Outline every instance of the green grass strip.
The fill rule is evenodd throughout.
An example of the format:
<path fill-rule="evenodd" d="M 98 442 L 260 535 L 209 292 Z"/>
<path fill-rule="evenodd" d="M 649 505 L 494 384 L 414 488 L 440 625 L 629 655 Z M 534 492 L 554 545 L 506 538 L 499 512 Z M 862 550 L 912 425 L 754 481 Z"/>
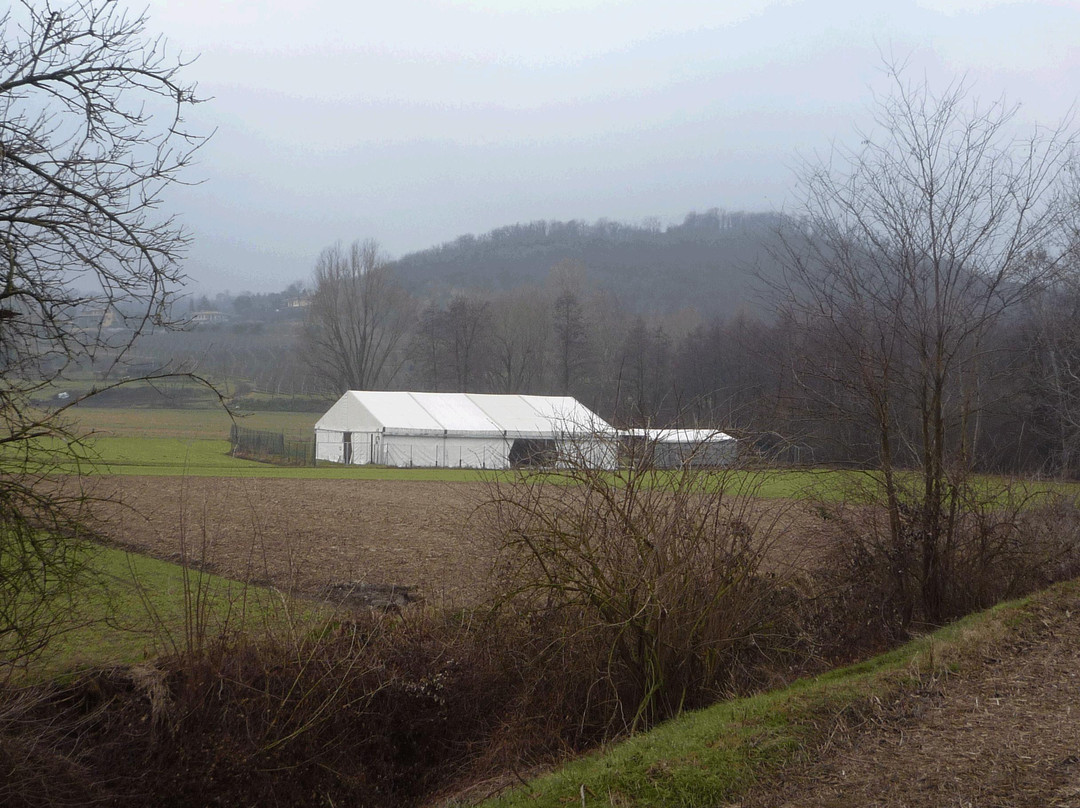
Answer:
<path fill-rule="evenodd" d="M 88 462 L 75 464 L 67 459 L 68 448 L 58 441 L 42 448 L 45 453 L 52 452 L 56 471 L 77 474 L 306 479 L 403 480 L 453 482 L 474 482 L 499 478 L 512 479 L 518 472 L 447 468 L 395 468 L 321 463 L 315 467 L 292 467 L 231 457 L 231 445 L 225 438 L 187 438 L 172 430 L 183 430 L 190 422 L 191 412 L 164 411 L 168 418 L 160 423 L 163 433 L 154 437 L 117 428 L 90 439 Z M 730 493 L 769 499 L 806 499 L 827 502 L 849 499 L 858 488 L 874 488 L 874 472 L 845 469 L 766 469 L 758 470 L 724 470 L 694 474 L 694 485 L 725 485 Z M 972 480 L 977 493 L 992 502 L 998 496 L 1005 505 L 1007 486 L 1019 487 L 1032 496 L 1050 492 L 1071 496 L 1080 495 L 1080 484 L 1060 482 L 1027 482 L 983 475 Z M 648 485 L 670 486 L 681 472 L 660 470 L 649 473 Z M 563 484 L 567 478 L 554 471 L 541 477 L 546 483 Z M 900 475 L 910 484 L 918 481 L 913 471 Z M 111 413 L 122 420 L 133 411 Z M 280 422 L 283 427 L 292 415 Z"/>
<path fill-rule="evenodd" d="M 81 432 L 91 432 L 110 437 L 179 438 L 188 439 L 227 439 L 233 420 L 221 406 L 205 409 L 132 408 L 95 407 L 79 406 L 66 413 Z M 254 413 L 237 417 L 234 422 L 241 427 L 285 433 L 286 438 L 312 440 L 315 421 L 320 417 L 317 413 L 296 413 L 283 411 Z"/>
<path fill-rule="evenodd" d="M 490 473 L 468 469 L 407 469 L 329 464 L 321 464 L 317 467 L 290 467 L 232 457 L 230 453 L 231 446 L 227 440 L 129 437 L 100 437 L 91 441 L 90 459 L 84 463 L 76 464 L 68 462 L 59 454 L 55 457 L 56 471 L 84 475 L 126 475 L 306 479 L 342 479 L 421 480 L 455 482 L 485 480 Z"/>

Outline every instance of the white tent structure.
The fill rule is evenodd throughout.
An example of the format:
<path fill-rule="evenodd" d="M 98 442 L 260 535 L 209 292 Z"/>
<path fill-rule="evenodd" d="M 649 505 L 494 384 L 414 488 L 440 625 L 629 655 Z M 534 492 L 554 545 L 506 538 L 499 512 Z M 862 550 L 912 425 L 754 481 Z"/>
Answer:
<path fill-rule="evenodd" d="M 640 458 L 646 450 L 651 454 L 645 459 L 658 468 L 678 468 L 686 465 L 699 466 L 731 466 L 737 458 L 737 440 L 729 434 L 717 430 L 701 429 L 631 429 L 623 432 L 623 443 L 629 444 L 631 453 Z"/>
<path fill-rule="evenodd" d="M 603 468 L 614 468 L 617 461 L 616 430 L 571 397 L 375 391 L 348 391 L 315 424 L 316 460 L 350 464 L 377 464 L 400 467 L 448 467 L 502 469 L 518 462 L 539 461 L 546 465 L 577 463 Z"/>

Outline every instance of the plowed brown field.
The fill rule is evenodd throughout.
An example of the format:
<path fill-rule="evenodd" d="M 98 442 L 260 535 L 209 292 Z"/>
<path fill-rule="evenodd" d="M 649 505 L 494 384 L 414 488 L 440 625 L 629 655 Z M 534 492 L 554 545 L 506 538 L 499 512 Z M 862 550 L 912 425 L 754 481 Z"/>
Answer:
<path fill-rule="evenodd" d="M 240 580 L 266 582 L 285 589 L 311 593 L 329 584 L 348 582 L 413 586 L 422 597 L 458 599 L 476 593 L 490 566 L 490 545 L 476 537 L 469 518 L 485 491 L 484 484 L 395 481 L 310 480 L 153 477 L 107 477 L 93 481 L 93 494 L 110 500 L 97 507 L 103 531 L 118 543 L 160 558 L 190 562 Z"/>
<path fill-rule="evenodd" d="M 115 542 L 151 556 L 189 563 L 238 580 L 267 583 L 291 592 L 316 595 L 337 584 L 411 587 L 414 594 L 431 602 L 474 600 L 486 581 L 493 561 L 493 543 L 484 534 L 478 507 L 491 496 L 486 483 L 379 480 L 318 480 L 116 476 L 82 480 L 99 500 L 96 510 L 102 532 Z M 772 546 L 769 563 L 777 568 L 803 564 L 812 554 L 816 520 L 789 501 L 763 500 L 753 507 Z"/>

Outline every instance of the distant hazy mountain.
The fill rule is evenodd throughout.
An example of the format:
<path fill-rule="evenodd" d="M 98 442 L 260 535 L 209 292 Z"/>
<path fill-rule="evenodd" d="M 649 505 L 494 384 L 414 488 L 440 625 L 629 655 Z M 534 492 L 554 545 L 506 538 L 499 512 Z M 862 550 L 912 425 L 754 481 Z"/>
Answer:
<path fill-rule="evenodd" d="M 427 250 L 406 255 L 395 263 L 403 282 L 416 293 L 437 294 L 456 289 L 505 290 L 528 284 L 542 284 L 555 266 L 566 260 L 584 265 L 589 285 L 615 292 L 628 309 L 640 311 L 670 311 L 693 305 L 704 315 L 731 314 L 741 306 L 757 308 L 758 273 L 769 276 L 776 268 L 766 246 L 783 220 L 778 213 L 729 213 L 715 209 L 702 213 L 689 213 L 682 224 L 664 228 L 599 221 L 595 223 L 542 221 L 507 226 L 479 236 L 468 235 Z"/>

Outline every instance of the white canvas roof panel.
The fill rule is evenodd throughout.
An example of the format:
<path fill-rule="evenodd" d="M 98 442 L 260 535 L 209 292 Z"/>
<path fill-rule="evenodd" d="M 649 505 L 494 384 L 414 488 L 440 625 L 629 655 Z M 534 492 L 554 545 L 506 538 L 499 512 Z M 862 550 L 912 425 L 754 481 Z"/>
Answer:
<path fill-rule="evenodd" d="M 722 442 L 734 440 L 734 438 L 726 433 L 717 430 L 701 429 L 632 429 L 625 431 L 628 435 L 662 443 L 696 444 L 710 442 Z"/>
<path fill-rule="evenodd" d="M 448 393 L 419 393 L 388 391 L 349 391 L 316 423 L 316 430 L 369 431 L 403 435 L 470 435 L 478 437 L 535 438 L 554 438 L 560 435 L 614 432 L 608 424 L 571 397 Z"/>
<path fill-rule="evenodd" d="M 474 394 L 469 397 L 495 423 L 509 435 L 518 436 L 527 436 L 547 434 L 553 430 L 550 422 L 544 420 L 536 408 L 530 406 L 522 395 Z"/>
<path fill-rule="evenodd" d="M 443 431 L 444 427 L 408 393 L 387 391 L 350 391 L 349 395 L 354 396 L 381 426 L 384 431 L 392 431 L 404 434 L 437 434 Z"/>
<path fill-rule="evenodd" d="M 497 426 L 504 430 L 508 436 L 537 438 L 552 437 L 557 434 L 575 434 L 612 431 L 608 424 L 571 397 L 485 394 L 468 394 L 469 398 L 478 405 Z"/>
<path fill-rule="evenodd" d="M 467 394 L 419 393 L 411 393 L 412 398 L 441 425 L 443 429 L 450 433 L 463 433 L 493 435 L 501 435 L 502 431 Z"/>
<path fill-rule="evenodd" d="M 612 427 L 587 408 L 571 397 L 521 396 L 525 401 L 538 412 L 545 421 L 556 423 L 567 433 L 613 433 Z"/>

